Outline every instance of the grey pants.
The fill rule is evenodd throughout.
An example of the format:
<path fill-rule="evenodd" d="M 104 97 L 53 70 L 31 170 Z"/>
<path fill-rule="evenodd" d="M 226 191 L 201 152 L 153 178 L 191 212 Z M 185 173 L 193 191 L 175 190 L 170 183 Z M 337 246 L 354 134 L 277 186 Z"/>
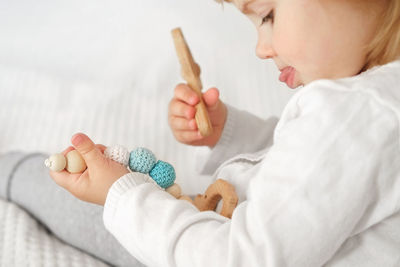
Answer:
<path fill-rule="evenodd" d="M 63 241 L 112 265 L 119 266 L 144 266 L 128 253 L 109 232 L 105 229 L 102 218 L 103 211 L 103 207 L 78 200 L 65 190 L 57 185 L 51 178 L 48 173 L 48 169 L 44 166 L 44 161 L 48 155 L 38 153 L 30 154 L 26 154 L 19 152 L 12 152 L 0 156 L 0 197 L 7 200 L 15 203 L 27 211 L 47 228 L 56 236 Z"/>

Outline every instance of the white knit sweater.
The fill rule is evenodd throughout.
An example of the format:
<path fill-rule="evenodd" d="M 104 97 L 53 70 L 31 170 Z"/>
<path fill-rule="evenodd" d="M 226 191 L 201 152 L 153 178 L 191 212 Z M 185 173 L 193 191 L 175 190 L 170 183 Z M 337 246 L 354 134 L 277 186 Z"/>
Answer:
<path fill-rule="evenodd" d="M 247 113 L 230 108 L 227 122 L 222 138 L 216 147 L 212 150 L 202 172 L 214 174 L 214 178 L 224 178 L 235 186 L 239 196 L 239 204 L 230 220 L 214 212 L 200 212 L 187 201 L 177 200 L 152 184 L 144 182 L 143 176 L 133 173 L 124 176 L 114 183 L 107 197 L 104 213 L 104 222 L 107 228 L 131 254 L 148 266 L 305 266 L 400 266 L 400 175 L 399 130 L 400 106 L 400 60 L 381 67 L 377 67 L 355 77 L 336 80 L 321 80 L 313 82 L 303 88 L 289 101 L 277 126 L 269 120 L 265 122 Z M 194 172 L 192 179 L 197 179 Z"/>

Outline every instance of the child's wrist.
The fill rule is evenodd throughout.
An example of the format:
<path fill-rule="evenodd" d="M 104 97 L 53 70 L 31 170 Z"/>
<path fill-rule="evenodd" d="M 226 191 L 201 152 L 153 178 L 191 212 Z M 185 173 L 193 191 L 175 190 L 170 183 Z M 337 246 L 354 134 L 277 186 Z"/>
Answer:
<path fill-rule="evenodd" d="M 220 125 L 216 127 L 214 127 L 215 135 L 214 133 L 215 137 L 212 140 L 211 144 L 207 146 L 211 149 L 216 146 L 219 141 L 220 140 L 223 133 L 224 128 L 227 120 L 227 113 L 228 113 L 226 105 L 221 101 L 222 108 L 223 112 L 223 123 Z"/>
<path fill-rule="evenodd" d="M 222 135 L 223 128 L 214 128 L 215 133 L 214 138 L 210 140 L 210 144 L 208 144 L 208 146 L 210 149 L 214 148 L 219 141 Z"/>
<path fill-rule="evenodd" d="M 110 180 L 107 184 L 104 185 L 104 188 L 102 196 L 99 196 L 99 200 L 96 203 L 96 204 L 104 206 L 105 203 L 110 190 L 111 190 L 112 186 L 119 180 L 125 176 L 130 173 L 128 169 L 125 170 L 127 171 L 119 174 L 118 174 L 117 178 L 111 179 Z"/>

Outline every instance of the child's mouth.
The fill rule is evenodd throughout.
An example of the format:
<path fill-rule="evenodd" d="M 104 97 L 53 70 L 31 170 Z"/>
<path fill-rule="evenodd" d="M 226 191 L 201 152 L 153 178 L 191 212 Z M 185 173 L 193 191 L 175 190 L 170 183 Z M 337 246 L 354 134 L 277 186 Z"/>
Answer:
<path fill-rule="evenodd" d="M 296 88 L 294 82 L 295 75 L 296 71 L 293 67 L 289 66 L 282 69 L 281 72 L 279 79 L 281 82 L 285 82 L 289 87 L 293 89 Z"/>

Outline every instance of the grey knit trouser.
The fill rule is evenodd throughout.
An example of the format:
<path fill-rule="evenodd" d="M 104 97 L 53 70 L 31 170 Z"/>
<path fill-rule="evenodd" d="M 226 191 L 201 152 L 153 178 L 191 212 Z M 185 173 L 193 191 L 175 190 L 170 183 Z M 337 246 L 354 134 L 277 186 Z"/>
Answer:
<path fill-rule="evenodd" d="M 144 266 L 127 252 L 109 232 L 105 229 L 102 218 L 103 212 L 103 207 L 78 200 L 65 190 L 57 185 L 51 178 L 48 173 L 48 169 L 43 165 L 47 155 L 39 153 L 26 154 L 19 152 L 12 152 L 0 156 L 0 197 L 7 200 L 15 203 L 27 211 L 53 233 L 57 237 L 63 241 L 92 255 L 104 261 L 109 264 L 117 266 Z"/>

